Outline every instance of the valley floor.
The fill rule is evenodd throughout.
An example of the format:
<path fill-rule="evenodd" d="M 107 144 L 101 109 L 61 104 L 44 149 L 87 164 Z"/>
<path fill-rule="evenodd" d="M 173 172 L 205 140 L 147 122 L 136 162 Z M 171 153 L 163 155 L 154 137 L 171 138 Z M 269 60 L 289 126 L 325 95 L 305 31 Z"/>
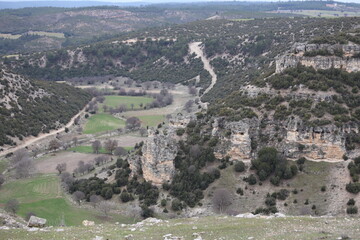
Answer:
<path fill-rule="evenodd" d="M 296 240 L 331 239 L 360 239 L 360 218 L 344 218 L 324 217 L 318 218 L 308 217 L 267 217 L 241 218 L 221 216 L 210 217 L 183 219 L 164 221 L 153 219 L 149 219 L 139 223 L 130 225 L 110 224 L 106 224 L 84 227 L 76 227 L 52 228 L 29 232 L 21 229 L 13 230 L 0 230 L 0 239 L 90 239 L 140 239 L 153 240 L 171 239 L 163 237 L 169 234 L 173 237 L 184 237 L 172 239 L 185 239 L 228 240 L 232 239 L 236 240 L 261 239 L 271 240 L 288 239 Z"/>

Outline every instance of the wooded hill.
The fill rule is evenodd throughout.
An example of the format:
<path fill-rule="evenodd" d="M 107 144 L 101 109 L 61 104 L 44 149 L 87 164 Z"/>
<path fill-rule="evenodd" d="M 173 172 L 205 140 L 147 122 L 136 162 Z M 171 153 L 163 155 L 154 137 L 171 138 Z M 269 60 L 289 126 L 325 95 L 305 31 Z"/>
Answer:
<path fill-rule="evenodd" d="M 49 132 L 50 130 L 64 125 L 80 110 L 90 101 L 91 97 L 88 93 L 66 84 L 61 84 L 45 81 L 30 80 L 20 75 L 12 73 L 1 66 L 0 79 L 0 146 L 7 145 L 15 145 L 15 140 L 28 136 L 36 136 L 43 132 Z"/>

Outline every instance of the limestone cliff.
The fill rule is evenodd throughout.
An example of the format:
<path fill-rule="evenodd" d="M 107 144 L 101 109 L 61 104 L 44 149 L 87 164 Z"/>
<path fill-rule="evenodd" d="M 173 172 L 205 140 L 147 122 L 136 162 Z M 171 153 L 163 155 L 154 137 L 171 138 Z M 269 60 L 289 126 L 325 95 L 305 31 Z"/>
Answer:
<path fill-rule="evenodd" d="M 141 168 L 143 176 L 146 181 L 151 181 L 153 184 L 158 185 L 171 180 L 175 172 L 174 161 L 178 151 L 175 139 L 170 136 L 163 133 L 157 133 L 151 130 L 150 129 L 148 139 L 144 143 L 142 149 L 142 155 L 140 158 L 136 158 L 131 161 L 130 162 L 131 169 L 136 171 Z"/>
<path fill-rule="evenodd" d="M 298 44 L 300 43 L 294 45 L 290 52 L 284 55 L 279 57 L 276 61 L 276 73 L 279 73 L 290 67 L 295 67 L 299 64 L 317 69 L 328 69 L 333 67 L 335 68 L 342 69 L 349 72 L 360 71 L 360 58 L 354 58 L 353 56 L 360 53 L 360 46 L 356 44 L 337 45 L 321 44 Z M 323 56 L 319 55 L 315 56 L 307 56 L 306 53 L 320 51 L 325 51 L 329 56 Z M 336 50 L 341 51 L 341 56 L 335 54 Z"/>

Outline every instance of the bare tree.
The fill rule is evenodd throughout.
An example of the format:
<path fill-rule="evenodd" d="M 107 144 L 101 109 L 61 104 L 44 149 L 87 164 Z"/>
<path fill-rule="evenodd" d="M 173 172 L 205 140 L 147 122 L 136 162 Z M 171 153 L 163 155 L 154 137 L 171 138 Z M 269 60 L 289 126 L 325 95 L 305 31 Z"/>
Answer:
<path fill-rule="evenodd" d="M 79 124 L 80 120 L 80 116 L 76 117 L 74 120 L 74 124 L 77 125 Z"/>
<path fill-rule="evenodd" d="M 61 173 L 60 177 L 62 184 L 63 187 L 67 190 L 70 185 L 74 182 L 74 178 L 73 175 L 67 172 L 62 172 L 64 173 Z"/>
<path fill-rule="evenodd" d="M 197 89 L 195 87 L 191 86 L 189 86 L 188 91 L 189 89 L 189 94 L 193 95 L 193 96 L 197 95 Z"/>
<path fill-rule="evenodd" d="M 119 143 L 115 140 L 112 140 L 110 139 L 106 141 L 104 145 L 105 148 L 111 155 L 113 152 L 116 148 L 118 144 Z"/>
<path fill-rule="evenodd" d="M 106 161 L 107 163 L 108 157 L 104 156 L 99 156 L 95 158 L 94 161 L 97 166 L 99 166 L 105 163 Z"/>
<path fill-rule="evenodd" d="M 225 211 L 232 203 L 231 195 L 229 191 L 226 189 L 222 188 L 220 189 L 216 189 L 213 196 L 212 201 L 214 208 L 217 211 L 221 214 L 225 212 Z"/>
<path fill-rule="evenodd" d="M 117 147 L 114 151 L 114 155 L 117 156 L 123 156 L 127 154 L 128 152 L 125 148 L 121 147 Z"/>
<path fill-rule="evenodd" d="M 36 148 L 32 149 L 32 154 L 31 152 L 32 157 L 36 158 L 40 153 L 41 151 L 42 150 L 38 147 L 34 147 Z"/>
<path fill-rule="evenodd" d="M 108 217 L 109 212 L 114 209 L 116 208 L 116 206 L 113 202 L 107 201 L 101 201 L 98 205 L 98 209 L 107 217 Z"/>
<path fill-rule="evenodd" d="M 77 191 L 73 193 L 72 196 L 75 201 L 80 205 L 82 199 L 83 200 L 85 198 L 85 194 L 84 193 L 80 191 Z"/>
<path fill-rule="evenodd" d="M 59 176 L 62 172 L 66 171 L 67 165 L 66 163 L 61 163 L 57 165 L 56 168 L 56 169 L 59 173 Z"/>
<path fill-rule="evenodd" d="M 97 204 L 101 201 L 101 198 L 97 195 L 91 195 L 89 200 L 90 200 L 91 205 L 95 208 Z"/>
<path fill-rule="evenodd" d="M 126 122 L 126 128 L 131 129 L 129 130 L 133 130 L 140 127 L 141 126 L 141 122 L 139 118 L 135 117 L 131 117 L 127 119 Z"/>
<path fill-rule="evenodd" d="M 34 167 L 33 160 L 29 158 L 26 158 L 19 162 L 16 166 L 16 177 L 19 178 L 25 178 L 30 176 L 31 172 L 35 171 L 34 170 Z"/>
<path fill-rule="evenodd" d="M 97 140 L 93 142 L 92 145 L 92 146 L 94 153 L 98 154 L 101 148 L 101 142 L 98 140 Z"/>
<path fill-rule="evenodd" d="M 7 201 L 5 205 L 5 210 L 10 213 L 14 214 L 18 211 L 19 207 L 19 203 L 18 200 L 14 199 L 11 199 Z"/>
<path fill-rule="evenodd" d="M 13 166 L 17 165 L 20 162 L 25 159 L 29 158 L 29 156 L 28 152 L 24 149 L 21 149 L 15 152 L 14 153 L 11 160 Z"/>
<path fill-rule="evenodd" d="M 187 112 L 191 112 L 191 109 L 194 103 L 194 101 L 192 100 L 190 100 L 186 102 L 185 105 L 185 109 Z"/>
<path fill-rule="evenodd" d="M 71 140 L 73 141 L 73 145 L 76 146 L 77 146 L 78 142 L 78 139 L 79 138 L 75 137 Z"/>
<path fill-rule="evenodd" d="M 49 144 L 48 149 L 51 150 L 55 151 L 62 146 L 61 145 L 61 144 L 58 140 L 54 139 L 50 141 Z"/>
<path fill-rule="evenodd" d="M 147 131 L 146 128 L 140 128 L 139 132 L 142 137 L 146 135 Z"/>

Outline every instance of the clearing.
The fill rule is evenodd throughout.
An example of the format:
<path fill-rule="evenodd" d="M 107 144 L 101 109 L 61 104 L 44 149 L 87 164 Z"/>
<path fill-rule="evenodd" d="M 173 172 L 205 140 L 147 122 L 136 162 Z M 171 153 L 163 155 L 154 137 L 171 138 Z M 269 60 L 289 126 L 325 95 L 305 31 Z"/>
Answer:
<path fill-rule="evenodd" d="M 73 172 L 76 167 L 77 169 L 78 163 L 79 161 L 83 161 L 85 163 L 92 162 L 96 156 L 99 156 L 96 154 L 92 154 L 76 152 L 63 151 L 61 152 L 57 152 L 56 155 L 49 154 L 35 161 L 35 163 L 36 171 L 40 173 L 57 173 L 56 168 L 57 164 L 64 163 L 68 164 L 67 165 L 67 171 L 69 172 Z"/>

